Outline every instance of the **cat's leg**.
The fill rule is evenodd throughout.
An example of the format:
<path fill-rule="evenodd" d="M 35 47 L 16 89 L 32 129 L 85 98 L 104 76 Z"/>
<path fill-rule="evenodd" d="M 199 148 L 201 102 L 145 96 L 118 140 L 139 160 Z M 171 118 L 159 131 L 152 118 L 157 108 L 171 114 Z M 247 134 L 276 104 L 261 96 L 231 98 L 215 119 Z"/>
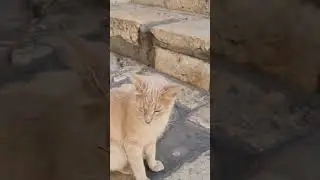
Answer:
<path fill-rule="evenodd" d="M 139 145 L 135 143 L 130 142 L 126 142 L 124 145 L 126 154 L 127 154 L 127 158 L 132 170 L 136 180 L 149 180 L 149 179 L 146 175 L 145 167 L 143 161 L 143 148 Z"/>
<path fill-rule="evenodd" d="M 146 146 L 144 150 L 145 152 L 147 163 L 151 171 L 152 170 L 154 172 L 158 172 L 164 170 L 164 166 L 162 162 L 157 160 L 156 159 L 156 142 L 152 143 L 151 143 Z"/>
<path fill-rule="evenodd" d="M 123 169 L 119 170 L 119 172 L 126 175 L 130 175 L 133 174 L 132 169 L 131 169 L 129 164 L 127 164 Z"/>
<path fill-rule="evenodd" d="M 110 171 L 119 171 L 123 169 L 126 166 L 127 162 L 125 154 L 122 148 L 118 144 L 110 142 Z"/>

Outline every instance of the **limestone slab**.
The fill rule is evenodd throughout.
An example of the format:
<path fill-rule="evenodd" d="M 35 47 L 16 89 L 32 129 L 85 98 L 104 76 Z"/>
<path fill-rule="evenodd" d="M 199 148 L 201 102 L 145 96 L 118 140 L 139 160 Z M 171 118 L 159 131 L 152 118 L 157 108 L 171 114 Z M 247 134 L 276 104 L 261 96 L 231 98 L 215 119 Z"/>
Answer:
<path fill-rule="evenodd" d="M 147 32 L 148 26 L 160 23 L 175 21 L 179 21 L 185 19 L 191 18 L 191 16 L 187 16 L 183 14 L 169 11 L 163 8 L 151 7 L 141 5 L 129 4 L 121 4 L 117 5 L 112 5 L 110 9 L 110 35 L 111 37 L 115 36 L 119 36 L 130 43 L 137 45 L 139 44 L 139 32 L 141 27 L 144 27 L 140 30 Z"/>
<path fill-rule="evenodd" d="M 201 180 L 210 180 L 210 151 L 206 151 L 201 155 L 194 161 L 193 162 L 185 163 L 182 167 L 172 174 L 164 179 L 165 180 L 182 180 L 180 179 L 187 180 L 196 180 L 194 179 Z"/>
<path fill-rule="evenodd" d="M 183 21 L 155 26 L 151 30 L 153 35 L 156 43 L 162 47 L 168 49 L 195 57 L 209 61 L 210 57 L 210 19 L 203 18 L 195 20 L 185 20 Z"/>
<path fill-rule="evenodd" d="M 116 4 L 128 3 L 131 1 L 129 0 L 110 0 L 110 3 L 111 5 Z"/>
<path fill-rule="evenodd" d="M 210 104 L 208 104 L 202 107 L 201 107 L 193 112 L 189 115 L 188 120 L 189 120 L 207 129 L 210 129 Z"/>
<path fill-rule="evenodd" d="M 193 85 L 202 89 L 209 90 L 210 84 L 210 64 L 205 62 L 202 60 L 171 51 L 156 47 L 155 50 L 155 69 L 161 72 L 172 76 L 182 81 Z"/>
<path fill-rule="evenodd" d="M 135 3 L 150 5 L 163 7 L 174 10 L 179 10 L 202 14 L 209 15 L 210 9 L 210 0 L 159 0 L 155 1 L 145 0 L 133 0 L 134 4 Z"/>

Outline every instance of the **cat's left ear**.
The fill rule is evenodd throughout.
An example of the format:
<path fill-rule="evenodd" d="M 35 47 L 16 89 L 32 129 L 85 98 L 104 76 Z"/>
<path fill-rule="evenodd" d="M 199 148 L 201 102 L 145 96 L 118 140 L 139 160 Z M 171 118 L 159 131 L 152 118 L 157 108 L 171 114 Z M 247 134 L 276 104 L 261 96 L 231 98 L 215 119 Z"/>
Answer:
<path fill-rule="evenodd" d="M 178 93 L 181 89 L 182 88 L 178 85 L 174 84 L 172 85 L 168 85 L 163 88 L 162 97 L 165 99 L 169 99 L 167 100 L 174 98 Z"/>
<path fill-rule="evenodd" d="M 131 80 L 137 91 L 137 94 L 139 94 L 143 93 L 143 91 L 145 88 L 145 83 L 139 75 L 133 74 L 131 76 Z"/>

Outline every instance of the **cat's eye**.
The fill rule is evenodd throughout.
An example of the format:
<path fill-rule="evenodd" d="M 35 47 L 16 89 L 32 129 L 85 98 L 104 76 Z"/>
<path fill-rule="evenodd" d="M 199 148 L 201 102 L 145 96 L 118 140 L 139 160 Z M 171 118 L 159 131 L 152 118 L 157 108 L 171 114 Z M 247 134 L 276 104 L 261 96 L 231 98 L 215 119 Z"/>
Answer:
<path fill-rule="evenodd" d="M 160 110 L 156 110 L 153 112 L 158 113 L 160 112 Z"/>

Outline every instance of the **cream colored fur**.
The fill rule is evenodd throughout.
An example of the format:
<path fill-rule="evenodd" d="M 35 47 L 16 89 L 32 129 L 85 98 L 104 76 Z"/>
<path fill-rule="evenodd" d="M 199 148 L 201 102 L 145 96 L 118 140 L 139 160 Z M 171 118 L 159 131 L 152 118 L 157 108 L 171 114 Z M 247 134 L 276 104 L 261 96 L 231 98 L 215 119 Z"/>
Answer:
<path fill-rule="evenodd" d="M 129 166 L 137 180 L 147 180 L 145 168 L 143 161 L 145 156 L 149 169 L 155 172 L 162 171 L 164 168 L 163 163 L 155 159 L 157 139 L 161 136 L 164 131 L 167 124 L 175 101 L 176 95 L 180 89 L 178 85 L 169 84 L 165 79 L 159 76 L 147 76 L 133 75 L 132 80 L 133 84 L 125 84 L 118 88 L 114 88 L 110 90 L 110 171 L 120 171 L 124 173 L 131 173 L 125 168 Z"/>

